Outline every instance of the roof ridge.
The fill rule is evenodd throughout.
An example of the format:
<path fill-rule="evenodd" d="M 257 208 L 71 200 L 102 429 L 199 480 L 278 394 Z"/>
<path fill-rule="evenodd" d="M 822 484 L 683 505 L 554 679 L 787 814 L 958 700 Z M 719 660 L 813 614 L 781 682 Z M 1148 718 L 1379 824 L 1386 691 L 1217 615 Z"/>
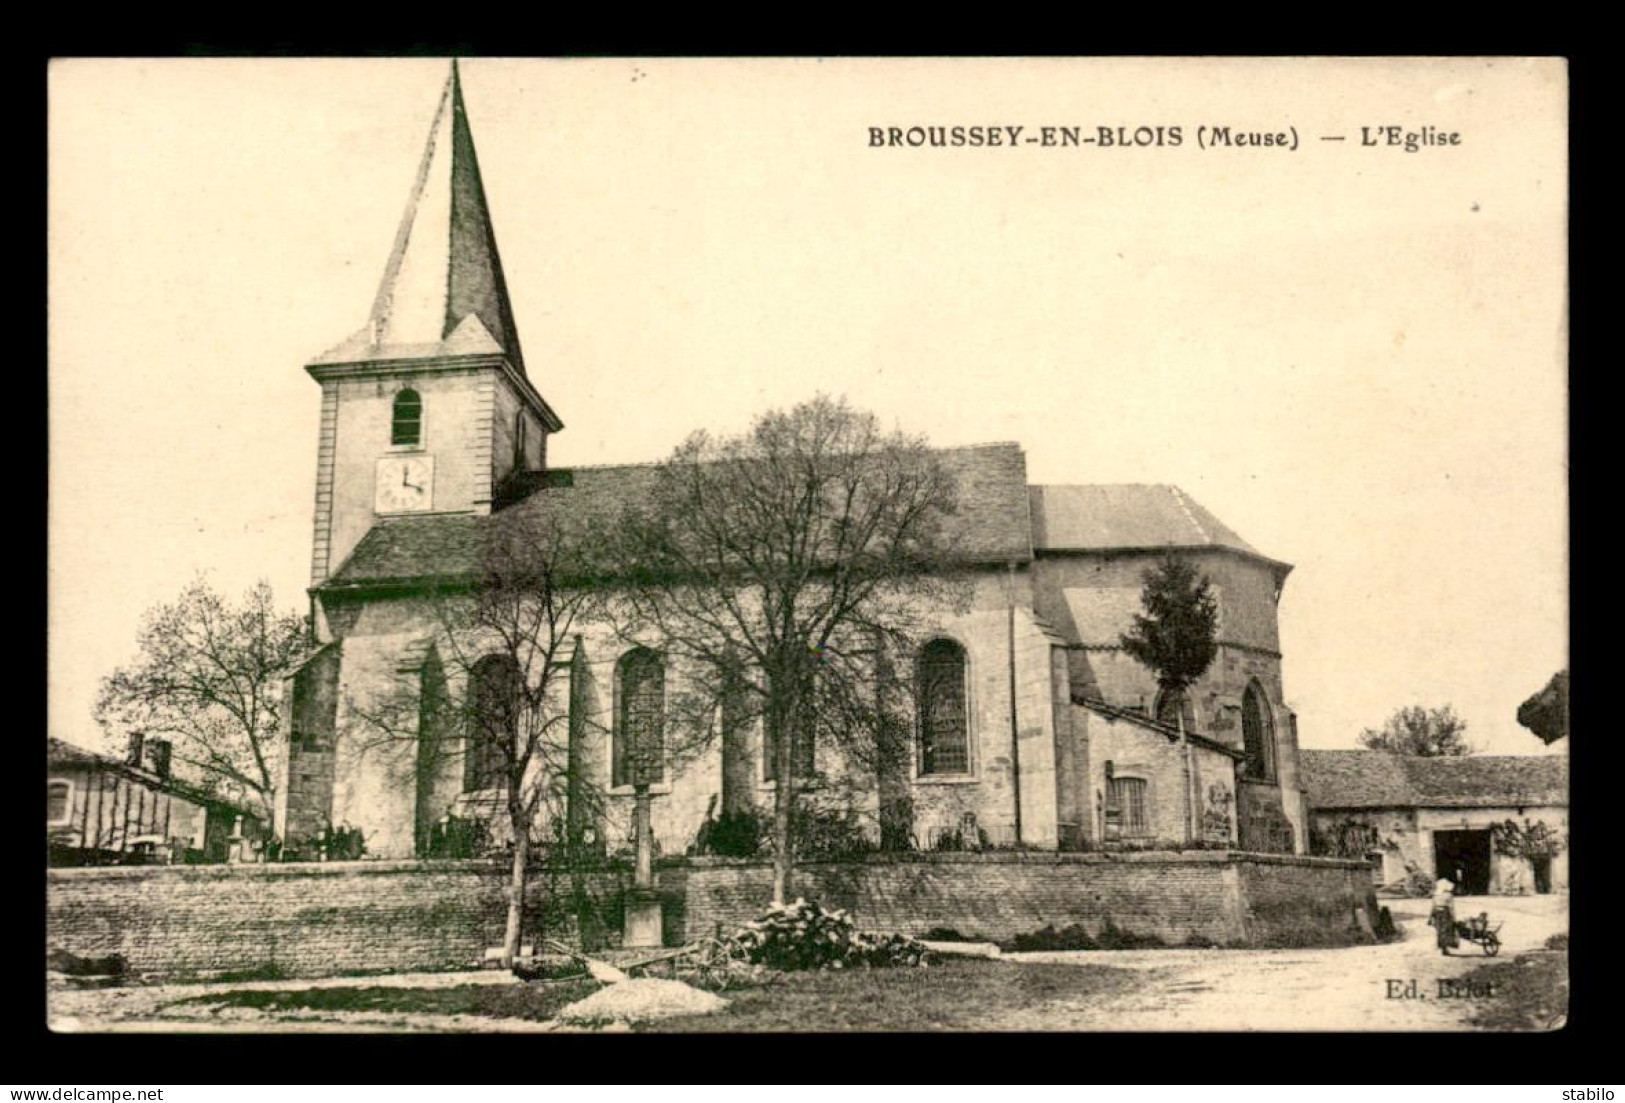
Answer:
<path fill-rule="evenodd" d="M 1197 531 L 1198 535 L 1204 543 L 1215 543 L 1214 539 L 1201 524 L 1193 512 L 1185 494 L 1177 485 L 1167 484 L 1169 490 L 1183 513 Z"/>
<path fill-rule="evenodd" d="M 572 471 L 621 468 L 656 467 L 667 463 L 668 459 L 590 464 L 559 464 L 550 466 L 547 470 Z M 998 448 L 1021 448 L 1020 442 L 1006 441 L 963 445 L 927 445 L 928 450 L 935 453 L 986 450 Z"/>

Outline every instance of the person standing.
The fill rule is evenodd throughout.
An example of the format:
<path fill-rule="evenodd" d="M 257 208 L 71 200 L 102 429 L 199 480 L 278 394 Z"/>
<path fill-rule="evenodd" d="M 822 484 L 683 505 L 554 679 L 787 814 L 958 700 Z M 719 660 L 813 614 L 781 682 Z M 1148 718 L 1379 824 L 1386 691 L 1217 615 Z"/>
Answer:
<path fill-rule="evenodd" d="M 1435 927 L 1438 945 L 1442 953 L 1448 956 L 1451 948 L 1459 945 L 1453 911 L 1453 903 L 1455 892 L 1455 885 L 1448 877 L 1440 877 L 1434 886 L 1430 923 Z"/>

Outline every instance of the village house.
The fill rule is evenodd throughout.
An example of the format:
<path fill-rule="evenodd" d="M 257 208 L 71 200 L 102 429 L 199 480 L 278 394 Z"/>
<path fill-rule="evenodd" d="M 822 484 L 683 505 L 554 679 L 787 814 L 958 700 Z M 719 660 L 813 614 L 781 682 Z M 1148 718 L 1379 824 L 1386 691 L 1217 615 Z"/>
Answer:
<path fill-rule="evenodd" d="M 263 825 L 235 805 L 211 796 L 171 776 L 171 744 L 135 734 L 125 759 L 98 754 L 54 738 L 48 739 L 47 814 L 48 862 L 52 866 L 221 862 L 255 856 Z"/>
<path fill-rule="evenodd" d="M 1305 750 L 1300 752 L 1317 852 L 1366 857 L 1372 862 L 1376 883 L 1401 888 L 1410 876 L 1423 886 L 1442 876 L 1457 882 L 1457 893 L 1468 895 L 1561 892 L 1568 888 L 1568 861 L 1564 848 L 1544 860 L 1504 852 L 1494 836 L 1500 831 L 1543 827 L 1561 840 L 1568 831 L 1568 760 L 1564 755 L 1474 755 L 1462 757 L 1415 757 L 1364 750 Z"/>
<path fill-rule="evenodd" d="M 1031 485 L 1019 444 L 995 443 L 940 450 L 960 489 L 952 540 L 976 585 L 969 610 L 945 610 L 909 667 L 917 681 L 915 746 L 904 776 L 878 777 L 855 809 L 871 818 L 884 788 L 907 790 L 913 810 L 913 839 L 925 849 L 951 831 L 1000 844 L 1053 849 L 1204 844 L 1303 854 L 1309 842 L 1295 719 L 1286 702 L 1276 610 L 1291 566 L 1262 554 L 1176 486 L 1160 485 Z M 275 829 L 291 846 L 344 823 L 364 832 L 368 858 L 422 857 L 432 825 L 490 806 L 493 772 L 474 732 L 419 732 L 419 739 L 465 742 L 460 764 L 428 774 L 414 769 L 412 749 L 369 746 L 354 722 L 408 678 L 427 694 L 480 695 L 510 676 L 497 654 L 462 677 L 446 663 L 424 592 L 438 583 L 474 577 L 491 519 L 505 510 L 604 509 L 650 492 L 649 466 L 558 466 L 551 448 L 565 422 L 542 396 L 522 354 L 456 69 L 452 70 L 378 294 L 360 331 L 306 365 L 321 394 L 310 592 L 315 651 L 292 678 L 290 747 Z M 629 708 L 659 709 L 681 671 L 668 670 L 661 655 L 591 626 L 581 636 L 569 706 L 591 715 L 570 755 L 604 797 L 602 836 L 625 839 L 633 796 L 622 769 Z M 1119 640 L 1137 611 L 1145 573 L 1171 548 L 1210 578 L 1220 611 L 1219 657 L 1181 700 L 1160 699 L 1153 674 L 1123 652 Z M 653 833 L 664 854 L 685 852 L 710 811 L 768 807 L 772 792 L 759 722 L 728 727 L 704 754 L 669 763 L 655 789 Z M 625 416 L 625 412 L 581 411 L 583 418 Z"/>

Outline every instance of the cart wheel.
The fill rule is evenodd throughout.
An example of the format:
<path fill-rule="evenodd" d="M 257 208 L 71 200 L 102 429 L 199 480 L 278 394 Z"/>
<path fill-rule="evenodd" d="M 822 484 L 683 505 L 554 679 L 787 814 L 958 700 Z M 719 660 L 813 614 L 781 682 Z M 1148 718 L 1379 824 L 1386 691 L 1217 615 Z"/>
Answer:
<path fill-rule="evenodd" d="M 1492 957 L 1498 954 L 1500 947 L 1499 939 L 1494 935 L 1488 936 L 1483 945 L 1486 956 Z"/>

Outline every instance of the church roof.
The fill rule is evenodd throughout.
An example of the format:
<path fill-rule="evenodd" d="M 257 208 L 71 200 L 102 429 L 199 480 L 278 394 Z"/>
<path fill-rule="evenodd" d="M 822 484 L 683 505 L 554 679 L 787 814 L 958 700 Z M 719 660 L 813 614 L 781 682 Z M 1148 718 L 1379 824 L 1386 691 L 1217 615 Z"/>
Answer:
<path fill-rule="evenodd" d="M 1163 484 L 1036 485 L 1030 488 L 1034 548 L 1047 551 L 1067 551 L 1188 547 L 1214 547 L 1231 549 L 1262 559 L 1258 551 L 1206 509 L 1175 486 Z"/>
<path fill-rule="evenodd" d="M 1019 446 L 1010 442 L 938 450 L 939 458 L 958 481 L 959 511 L 949 522 L 954 547 L 970 562 L 1028 561 L 1032 554 L 1027 511 L 1025 458 Z M 471 575 L 480 561 L 488 517 L 451 514 L 384 518 L 378 521 L 324 586 L 339 588 L 410 582 Z M 653 464 L 586 466 L 544 472 L 541 487 L 510 509 L 523 510 L 560 506 L 594 517 L 609 517 L 654 493 L 657 467 Z"/>
<path fill-rule="evenodd" d="M 1567 806 L 1568 800 L 1568 764 L 1566 758 L 1550 755 L 1475 755 L 1460 757 L 1425 757 L 1396 755 L 1367 750 L 1307 750 L 1300 750 L 1300 764 L 1311 809 Z"/>
<path fill-rule="evenodd" d="M 317 364 L 345 364 L 486 354 L 504 356 L 522 377 L 525 369 L 455 62 L 433 119 L 428 141 L 366 325 L 346 341 L 316 358 Z"/>

